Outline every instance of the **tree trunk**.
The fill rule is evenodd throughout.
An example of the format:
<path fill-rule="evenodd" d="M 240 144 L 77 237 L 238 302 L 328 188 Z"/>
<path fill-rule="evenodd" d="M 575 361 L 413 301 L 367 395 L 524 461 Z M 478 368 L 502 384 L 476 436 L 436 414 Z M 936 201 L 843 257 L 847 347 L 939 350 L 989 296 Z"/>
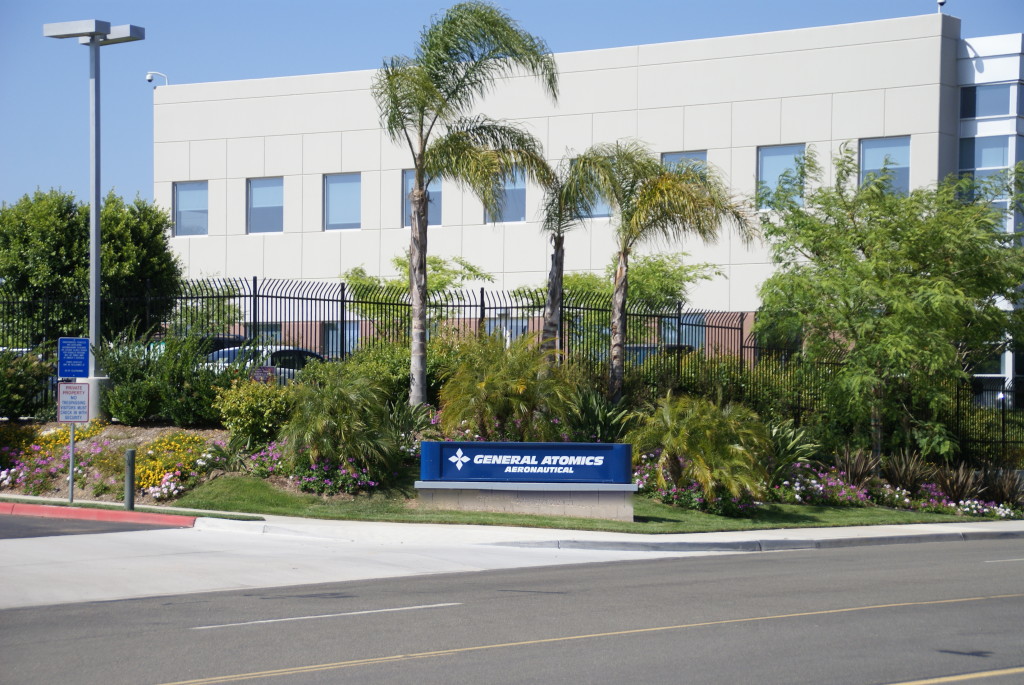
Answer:
<path fill-rule="evenodd" d="M 564 254 L 564 235 L 557 234 L 552 237 L 553 249 L 547 287 L 547 292 L 544 313 L 544 320 L 541 344 L 541 349 L 550 352 L 558 348 L 561 325 L 563 294 Z M 554 355 L 549 355 L 549 361 L 554 361 Z"/>
<path fill-rule="evenodd" d="M 426 404 L 426 304 L 427 294 L 426 261 L 427 251 L 428 197 L 422 172 L 417 171 L 416 177 L 410 199 L 411 213 L 411 235 L 409 261 L 411 320 L 411 347 L 409 403 L 413 406 Z"/>
<path fill-rule="evenodd" d="M 611 308 L 611 345 L 609 369 L 609 387 L 608 396 L 610 401 L 617 402 L 621 399 L 624 382 L 624 350 L 626 334 L 626 305 L 628 293 L 628 250 L 622 250 L 619 254 L 614 283 L 614 287 Z"/>

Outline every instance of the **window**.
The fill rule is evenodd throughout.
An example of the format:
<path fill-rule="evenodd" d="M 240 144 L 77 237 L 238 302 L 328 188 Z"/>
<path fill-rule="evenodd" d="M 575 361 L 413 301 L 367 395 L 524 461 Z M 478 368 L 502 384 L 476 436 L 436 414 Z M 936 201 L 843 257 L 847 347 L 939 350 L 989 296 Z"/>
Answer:
<path fill-rule="evenodd" d="M 794 174 L 797 169 L 797 163 L 805 153 L 805 147 L 802 143 L 798 145 L 786 145 L 763 147 L 758 148 L 758 172 L 757 181 L 759 190 L 766 190 L 774 192 L 786 174 Z"/>
<path fill-rule="evenodd" d="M 707 323 L 705 314 L 695 313 L 693 314 L 683 314 L 678 318 L 674 317 L 661 319 L 660 324 L 661 341 L 666 347 L 689 348 L 693 350 L 704 348 Z"/>
<path fill-rule="evenodd" d="M 695 161 L 705 163 L 707 162 L 707 150 L 700 150 L 698 151 L 674 152 L 662 153 L 661 158 L 663 166 L 668 167 L 676 165 L 685 160 Z"/>
<path fill-rule="evenodd" d="M 324 226 L 325 230 L 356 228 L 361 228 L 360 187 L 361 175 L 357 173 L 324 175 Z"/>
<path fill-rule="evenodd" d="M 1009 163 L 1009 136 L 987 136 L 989 137 L 968 138 L 960 139 L 960 169 L 1005 168 Z"/>
<path fill-rule="evenodd" d="M 602 198 L 598 198 L 593 202 L 589 216 L 589 218 L 605 218 L 611 216 L 611 206 L 607 201 Z"/>
<path fill-rule="evenodd" d="M 263 343 L 280 343 L 282 339 L 281 323 L 245 323 L 246 338 Z"/>
<path fill-rule="evenodd" d="M 260 178 L 248 180 L 248 200 L 247 225 L 249 233 L 283 232 L 283 177 L 275 178 Z"/>
<path fill-rule="evenodd" d="M 504 201 L 501 213 L 494 217 L 485 216 L 485 223 L 496 222 L 521 222 L 526 220 L 526 189 L 525 176 L 521 170 L 516 168 L 513 179 L 506 181 L 504 189 Z"/>
<path fill-rule="evenodd" d="M 527 331 L 528 325 L 527 319 L 521 318 L 513 318 L 505 314 L 500 314 L 496 317 L 487 319 L 485 323 L 485 327 L 487 335 L 498 334 L 503 336 L 507 342 L 517 339 Z"/>
<path fill-rule="evenodd" d="M 208 235 L 208 183 L 205 181 L 173 183 L 174 235 L 179 236 Z"/>
<path fill-rule="evenodd" d="M 441 225 L 441 209 L 442 197 L 441 182 L 439 178 L 435 178 L 427 185 L 428 201 L 428 226 Z M 403 226 L 411 227 L 411 209 L 410 194 L 412 190 L 415 178 L 415 170 L 403 170 L 403 198 L 402 202 L 403 220 Z"/>
<path fill-rule="evenodd" d="M 889 138 L 865 139 L 860 141 L 860 183 L 864 183 L 870 175 L 880 175 L 885 168 L 891 177 L 892 187 L 894 191 L 905 194 L 909 193 L 910 189 L 909 171 L 910 161 L 910 136 Z"/>
<path fill-rule="evenodd" d="M 332 358 L 338 358 L 352 354 L 359 347 L 360 321 L 346 321 L 342 323 L 338 322 L 325 322 L 323 330 L 323 347 L 325 356 Z"/>
<path fill-rule="evenodd" d="M 975 138 L 964 138 L 960 140 L 960 165 L 961 175 L 974 177 L 977 181 L 982 181 L 989 177 L 1005 172 L 1010 163 L 1010 136 L 988 136 Z"/>
<path fill-rule="evenodd" d="M 961 88 L 961 118 L 979 118 L 995 116 L 1005 116 L 1011 114 L 1012 89 L 1010 84 L 993 84 L 967 87 Z"/>

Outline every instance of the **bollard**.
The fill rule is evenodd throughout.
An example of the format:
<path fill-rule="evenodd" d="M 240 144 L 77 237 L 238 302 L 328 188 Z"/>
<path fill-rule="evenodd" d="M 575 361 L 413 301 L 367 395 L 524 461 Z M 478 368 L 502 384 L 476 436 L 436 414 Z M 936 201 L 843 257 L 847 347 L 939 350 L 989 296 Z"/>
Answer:
<path fill-rule="evenodd" d="M 135 465 L 136 449 L 128 449 L 125 453 L 125 492 L 124 501 L 126 510 L 133 511 L 134 507 L 135 483 Z"/>

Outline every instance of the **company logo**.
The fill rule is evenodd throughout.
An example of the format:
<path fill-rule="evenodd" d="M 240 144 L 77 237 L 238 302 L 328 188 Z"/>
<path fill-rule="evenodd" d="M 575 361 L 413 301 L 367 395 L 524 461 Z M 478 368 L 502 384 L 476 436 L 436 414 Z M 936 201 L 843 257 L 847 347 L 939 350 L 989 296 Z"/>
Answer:
<path fill-rule="evenodd" d="M 453 462 L 460 472 L 464 464 L 469 462 L 470 458 L 464 455 L 460 447 L 453 456 L 449 457 L 449 461 Z"/>

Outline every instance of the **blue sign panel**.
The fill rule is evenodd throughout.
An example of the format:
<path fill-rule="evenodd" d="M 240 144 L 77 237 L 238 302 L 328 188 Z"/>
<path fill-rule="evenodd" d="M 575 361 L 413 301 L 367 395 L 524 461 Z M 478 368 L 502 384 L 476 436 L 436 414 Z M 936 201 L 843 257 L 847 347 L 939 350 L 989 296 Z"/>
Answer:
<path fill-rule="evenodd" d="M 58 366 L 57 377 L 62 378 L 83 378 L 89 376 L 89 338 L 58 338 Z"/>
<path fill-rule="evenodd" d="M 572 483 L 616 483 L 627 484 L 632 482 L 631 444 L 579 443 L 431 442 L 422 442 L 421 447 L 421 481 Z"/>

